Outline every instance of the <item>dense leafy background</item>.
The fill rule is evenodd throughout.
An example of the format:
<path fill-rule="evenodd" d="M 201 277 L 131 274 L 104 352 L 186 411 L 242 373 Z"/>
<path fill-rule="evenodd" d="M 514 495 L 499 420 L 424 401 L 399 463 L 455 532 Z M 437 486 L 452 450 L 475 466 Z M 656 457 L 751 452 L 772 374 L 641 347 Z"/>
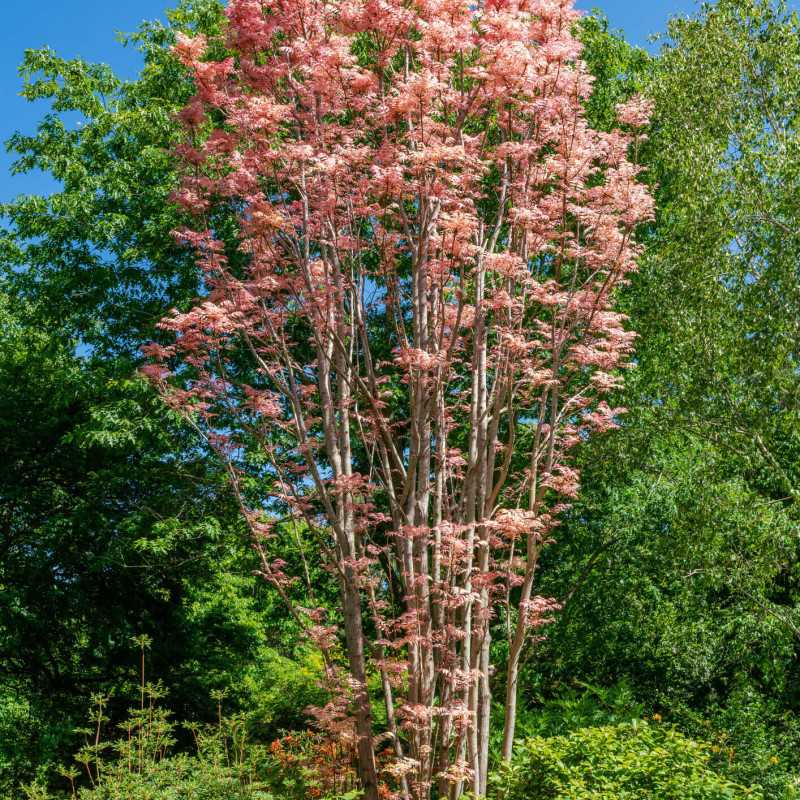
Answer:
<path fill-rule="evenodd" d="M 797 507 L 800 473 L 800 210 L 800 24 L 779 1 L 721 0 L 670 26 L 668 42 L 656 58 L 629 46 L 596 17 L 585 20 L 582 33 L 597 89 L 588 109 L 595 125 L 610 127 L 615 104 L 639 89 L 657 102 L 651 139 L 641 155 L 658 196 L 659 218 L 643 235 L 648 246 L 642 269 L 622 298 L 639 337 L 637 364 L 619 401 L 630 409 L 623 431 L 588 445 L 583 453 L 584 491 L 541 569 L 542 591 L 564 599 L 565 608 L 543 643 L 526 654 L 521 735 L 536 737 L 521 747 L 517 772 L 497 779 L 500 795 L 535 797 L 518 784 L 536 763 L 553 781 L 585 781 L 588 761 L 604 754 L 607 784 L 586 797 L 616 797 L 630 786 L 646 792 L 648 753 L 664 747 L 700 788 L 696 797 L 731 796 L 733 782 L 768 798 L 796 797 L 800 772 L 800 622 Z M 17 135 L 10 143 L 20 170 L 41 169 L 57 178 L 62 189 L 49 197 L 23 197 L 3 208 L 6 228 L 0 237 L 0 640 L 0 798 L 18 798 L 23 784 L 39 779 L 33 798 L 69 789 L 58 769 L 79 746 L 89 697 L 106 694 L 109 737 L 136 695 L 141 665 L 136 637 L 147 636 L 146 679 L 163 685 L 163 705 L 181 725 L 162 718 L 172 755 L 134 774 L 108 752 L 107 782 L 86 797 L 175 797 L 205 788 L 207 798 L 256 797 L 302 790 L 274 784 L 275 760 L 261 747 L 286 730 L 306 728 L 305 708 L 316 698 L 319 663 L 303 647 L 274 596 L 252 574 L 256 566 L 218 466 L 136 376 L 139 349 L 166 310 L 192 301 L 197 271 L 169 234 L 182 220 L 168 198 L 177 181 L 170 149 L 181 137 L 173 116 L 192 89 L 168 50 L 176 29 L 218 30 L 222 16 L 217 0 L 186 0 L 170 15 L 170 28 L 150 24 L 131 38 L 146 58 L 140 79 L 123 84 L 106 67 L 61 59 L 49 50 L 28 52 L 21 70 L 27 98 L 48 100 L 52 109 L 33 135 Z M 219 731 L 198 750 L 183 723 L 210 724 L 222 708 L 249 731 L 252 781 L 232 783 L 241 764 L 221 766 Z M 217 226 L 235 235 L 224 208 L 217 210 Z M 554 778 L 550 767 L 567 755 L 572 765 Z M 652 721 L 631 735 L 631 719 Z"/>

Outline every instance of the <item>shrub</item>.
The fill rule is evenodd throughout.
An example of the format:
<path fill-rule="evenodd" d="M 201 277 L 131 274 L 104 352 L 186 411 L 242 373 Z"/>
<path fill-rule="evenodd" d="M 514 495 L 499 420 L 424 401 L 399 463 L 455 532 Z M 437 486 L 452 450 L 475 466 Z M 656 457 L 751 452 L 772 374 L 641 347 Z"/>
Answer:
<path fill-rule="evenodd" d="M 274 741 L 269 746 L 251 742 L 246 717 L 223 717 L 221 706 L 221 693 L 216 696 L 220 704 L 218 722 L 212 725 L 178 725 L 171 720 L 170 713 L 158 704 L 163 690 L 157 685 L 142 687 L 139 705 L 123 723 L 109 728 L 106 713 L 108 698 L 100 696 L 93 697 L 90 724 L 78 732 L 84 735 L 85 744 L 76 755 L 74 765 L 60 770 L 60 779 L 50 781 L 56 788 L 41 779 L 23 790 L 26 800 L 191 800 L 334 800 L 351 800 L 356 796 L 349 772 L 320 775 L 315 759 L 318 736 L 312 731 L 297 732 Z M 178 750 L 178 739 L 188 732 L 194 746 L 187 752 Z"/>
<path fill-rule="evenodd" d="M 494 800 L 637 800 L 647 798 L 662 800 L 738 800 L 744 798 L 760 800 L 763 796 L 759 787 L 745 788 L 732 783 L 711 769 L 712 747 L 690 739 L 670 727 L 640 722 L 613 726 L 582 728 L 567 735 L 550 738 L 532 738 L 521 744 L 511 765 L 503 768 L 494 779 Z"/>
<path fill-rule="evenodd" d="M 37 776 L 43 778 L 53 768 L 59 747 L 70 738 L 72 726 L 52 708 L 37 708 L 20 692 L 16 694 L 0 688 L 0 800 L 19 800 L 19 776 L 24 775 L 28 780 Z"/>

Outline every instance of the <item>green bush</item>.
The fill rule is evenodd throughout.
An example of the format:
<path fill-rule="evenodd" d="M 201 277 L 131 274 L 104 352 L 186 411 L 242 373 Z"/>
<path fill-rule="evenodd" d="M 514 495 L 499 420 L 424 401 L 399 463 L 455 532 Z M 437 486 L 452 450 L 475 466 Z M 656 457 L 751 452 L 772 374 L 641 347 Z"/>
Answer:
<path fill-rule="evenodd" d="M 647 798 L 662 800 L 737 800 L 741 798 L 760 800 L 763 796 L 759 788 L 747 788 L 731 783 L 711 768 L 712 750 L 710 746 L 687 738 L 670 727 L 639 722 L 614 726 L 582 728 L 568 735 L 549 738 L 532 738 L 521 744 L 511 765 L 502 769 L 494 780 L 494 800 L 637 800 Z"/>
<path fill-rule="evenodd" d="M 720 748 L 723 759 L 721 769 L 730 780 L 745 784 L 760 784 L 767 800 L 797 800 L 800 794 L 800 718 L 785 707 L 783 702 L 758 689 L 749 676 L 737 676 L 726 689 L 726 697 L 722 698 L 714 697 L 702 715 L 688 704 L 677 705 L 669 709 L 670 719 L 688 735 L 712 741 Z"/>
<path fill-rule="evenodd" d="M 586 727 L 612 726 L 648 717 L 652 710 L 639 700 L 633 688 L 624 681 L 608 687 L 594 685 L 574 680 L 570 686 L 559 686 L 556 693 L 549 696 L 538 696 L 518 710 L 516 729 L 518 739 L 561 736 Z M 493 755 L 499 757 L 502 731 L 502 708 L 496 707 L 497 716 L 495 727 L 497 741 L 493 742 Z"/>
<path fill-rule="evenodd" d="M 25 696 L 16 696 L 0 688 L 0 800 L 19 800 L 19 775 L 44 778 L 53 767 L 59 747 L 72 733 L 71 726 L 53 713 L 46 718 L 39 709 L 32 708 Z"/>
<path fill-rule="evenodd" d="M 218 693 L 219 717 L 215 724 L 180 725 L 172 721 L 170 713 L 158 704 L 164 693 L 159 685 L 142 686 L 138 705 L 121 724 L 111 726 L 107 714 L 108 698 L 100 695 L 93 697 L 89 724 L 78 732 L 84 738 L 84 745 L 76 754 L 73 764 L 24 788 L 22 794 L 27 800 L 279 800 L 304 800 L 309 796 L 327 800 L 327 795 L 305 765 L 302 749 L 305 743 L 302 734 L 276 741 L 270 746 L 254 743 L 251 738 L 247 719 L 243 716 L 225 717 L 222 712 L 222 693 Z M 194 745 L 186 751 L 180 749 L 178 739 L 187 735 Z M 296 742 L 291 752 L 286 752 L 283 742 Z"/>
<path fill-rule="evenodd" d="M 274 800 L 274 795 L 249 782 L 242 782 L 233 770 L 224 765 L 211 763 L 185 755 L 178 755 L 150 765 L 143 773 L 125 770 L 120 764 L 113 765 L 109 772 L 94 789 L 78 789 L 74 797 L 84 800 Z M 32 786 L 27 791 L 27 800 L 55 800 L 54 796 L 40 786 Z"/>

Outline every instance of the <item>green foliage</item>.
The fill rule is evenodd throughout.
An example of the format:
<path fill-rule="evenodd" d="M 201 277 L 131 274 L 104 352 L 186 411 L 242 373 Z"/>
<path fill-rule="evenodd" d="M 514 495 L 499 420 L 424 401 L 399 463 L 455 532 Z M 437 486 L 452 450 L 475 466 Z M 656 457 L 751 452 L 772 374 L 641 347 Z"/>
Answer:
<path fill-rule="evenodd" d="M 740 678 L 737 684 L 732 688 L 723 704 L 714 705 L 707 710 L 708 719 L 700 718 L 696 711 L 686 707 L 673 709 L 672 715 L 681 728 L 699 737 L 710 738 L 717 743 L 723 763 L 725 774 L 735 781 L 746 784 L 757 782 L 762 786 L 765 796 L 791 800 L 800 796 L 800 775 L 797 769 L 797 753 L 800 746 L 800 726 L 796 716 L 786 709 L 784 699 L 771 697 L 755 688 L 752 681 Z"/>
<path fill-rule="evenodd" d="M 797 109 L 800 98 L 800 22 L 784 3 L 761 0 L 724 0 L 705 7 L 694 19 L 674 20 L 668 29 L 672 42 L 662 50 L 648 87 L 658 106 L 650 156 L 653 179 L 659 183 L 660 214 L 633 302 L 641 339 L 640 355 L 649 380 L 650 397 L 663 403 L 662 417 L 692 426 L 729 454 L 752 488 L 790 509 L 796 498 L 800 414 L 798 410 L 797 334 L 798 302 L 796 267 L 800 246 L 796 199 L 800 170 Z"/>
<path fill-rule="evenodd" d="M 15 784 L 46 772 L 50 764 L 63 759 L 74 743 L 73 731 L 86 695 L 99 691 L 122 697 L 137 681 L 137 657 L 130 638 L 145 633 L 153 640 L 147 674 L 168 684 L 172 707 L 186 720 L 209 720 L 216 712 L 209 693 L 226 689 L 225 707 L 233 711 L 247 709 L 265 737 L 280 729 L 305 725 L 304 708 L 319 701 L 317 660 L 299 646 L 296 625 L 288 620 L 274 592 L 252 577 L 256 562 L 217 466 L 194 448 L 189 434 L 172 420 L 140 379 L 116 377 L 113 366 L 76 357 L 69 343 L 40 327 L 35 309 L 21 305 L 13 316 L 0 293 L 0 383 L 6 388 L 0 399 L 0 446 L 12 469 L 0 471 L 0 547 L 0 699 L 0 797 L 15 797 Z M 125 708 L 113 697 L 108 712 L 117 719 Z"/>
<path fill-rule="evenodd" d="M 663 800 L 727 800 L 763 797 L 758 788 L 747 789 L 729 782 L 711 768 L 712 751 L 709 746 L 689 739 L 668 726 L 639 723 L 585 728 L 566 736 L 530 739 L 521 744 L 513 762 L 496 776 L 493 797 L 499 800 L 546 800 L 630 800 L 652 798 Z"/>
<path fill-rule="evenodd" d="M 607 683 L 623 672 L 657 703 L 666 695 L 700 702 L 722 691 L 736 675 L 758 668 L 764 683 L 779 692 L 794 679 L 792 616 L 764 613 L 764 601 L 781 577 L 796 548 L 795 528 L 779 504 L 768 502 L 737 477 L 723 453 L 692 436 L 670 435 L 644 442 L 633 430 L 627 431 L 601 455 L 609 458 L 616 448 L 637 447 L 638 464 L 620 463 L 618 483 L 615 470 L 590 486 L 603 486 L 605 491 L 588 490 L 553 567 L 560 595 L 571 598 L 544 648 L 568 675 L 582 669 Z M 590 464 L 586 471 L 590 481 L 595 475 Z"/>
<path fill-rule="evenodd" d="M 35 777 L 45 781 L 52 765 L 58 760 L 60 746 L 72 735 L 72 724 L 55 710 L 45 714 L 37 713 L 26 698 L 4 690 L 0 695 L 0 799 L 5 800 L 16 800 L 19 796 L 19 783 L 22 776 L 28 779 Z"/>
<path fill-rule="evenodd" d="M 537 703 L 532 703 L 521 711 L 517 725 L 517 737 L 522 740 L 534 737 L 550 737 L 568 734 L 581 728 L 616 725 L 641 719 L 645 712 L 645 708 L 629 685 L 622 683 L 607 688 L 576 682 L 573 687 L 563 690 L 555 697 L 548 698 Z"/>
<path fill-rule="evenodd" d="M 18 157 L 14 171 L 41 170 L 57 179 L 61 188 L 49 197 L 22 197 L 0 208 L 9 225 L 0 240 L 0 270 L 6 273 L 15 292 L 39 303 L 40 324 L 63 330 L 92 349 L 92 354 L 136 358 L 139 346 L 150 339 L 166 308 L 188 302 L 197 292 L 197 275 L 192 255 L 175 243 L 170 233 L 185 222 L 169 198 L 179 182 L 172 151 L 183 136 L 175 115 L 193 91 L 188 76 L 169 50 L 177 30 L 217 31 L 223 14 L 219 0 L 185 0 L 170 16 L 171 24 L 151 23 L 127 39 L 127 45 L 139 49 L 146 63 L 138 80 L 122 83 L 107 66 L 60 58 L 49 49 L 27 51 L 20 69 L 26 99 L 49 102 L 51 109 L 33 135 L 15 134 L 7 145 Z"/>
<path fill-rule="evenodd" d="M 670 24 L 668 41 L 634 82 L 656 101 L 655 122 L 643 156 L 658 193 L 658 219 L 647 233 L 646 255 L 623 300 L 638 334 L 637 364 L 617 402 L 629 409 L 622 432 L 588 444 L 582 455 L 583 494 L 543 562 L 540 592 L 565 599 L 565 609 L 527 663 L 523 688 L 532 708 L 541 697 L 560 696 L 574 679 L 607 687 L 624 680 L 650 713 L 660 713 L 690 734 L 719 743 L 734 754 L 719 766 L 735 781 L 760 784 L 768 798 L 783 798 L 800 772 L 798 753 L 800 589 L 797 491 L 800 438 L 797 265 L 800 251 L 797 181 L 800 174 L 797 127 L 800 92 L 800 24 L 783 2 L 720 0 Z"/>
<path fill-rule="evenodd" d="M 608 19 L 598 10 L 580 20 L 579 37 L 584 46 L 583 58 L 594 80 L 592 94 L 587 103 L 587 114 L 592 126 L 604 130 L 611 130 L 617 126 L 616 107 L 636 93 L 643 91 L 646 78 L 652 66 L 652 58 L 647 52 L 626 42 L 621 32 L 610 30 Z"/>
<path fill-rule="evenodd" d="M 215 692 L 212 698 L 217 705 L 217 717 L 212 723 L 177 723 L 163 704 L 166 694 L 162 685 L 142 683 L 139 688 L 136 704 L 122 721 L 114 723 L 108 715 L 110 700 L 109 696 L 95 695 L 91 700 L 87 725 L 75 731 L 84 741 L 69 766 L 62 766 L 48 776 L 43 769 L 40 778 L 21 788 L 22 796 L 30 800 L 172 800 L 335 800 L 356 800 L 361 795 L 345 786 L 352 783 L 350 769 L 335 792 L 329 791 L 312 766 L 314 761 L 327 756 L 318 749 L 319 737 L 307 731 L 273 740 L 268 744 L 256 741 L 253 732 L 259 726 L 245 714 L 225 715 L 223 711 L 224 692 Z M 150 644 L 147 637 L 137 637 L 144 657 Z M 189 740 L 189 747 L 180 747 L 181 740 Z"/>
<path fill-rule="evenodd" d="M 15 783 L 35 777 L 70 751 L 85 697 L 99 691 L 113 696 L 107 713 L 117 720 L 125 709 L 119 700 L 138 679 L 131 638 L 144 633 L 153 640 L 148 674 L 168 684 L 171 705 L 182 719 L 207 721 L 217 712 L 209 693 L 226 689 L 226 709 L 250 709 L 262 723 L 264 735 L 304 722 L 303 709 L 318 697 L 314 660 L 297 648 L 297 632 L 270 590 L 252 577 L 257 566 L 223 472 L 136 375 L 139 346 L 156 335 L 153 325 L 172 306 L 188 302 L 197 292 L 197 272 L 191 255 L 175 245 L 170 233 L 184 221 L 169 199 L 177 180 L 171 150 L 181 136 L 175 113 L 193 90 L 185 72 L 169 51 L 177 29 L 215 31 L 223 15 L 217 0 L 184 1 L 170 16 L 171 25 L 147 24 L 127 42 L 142 51 L 146 64 L 139 79 L 124 84 L 105 66 L 61 59 L 49 49 L 27 52 L 21 70 L 26 98 L 50 103 L 51 110 L 33 135 L 15 135 L 8 146 L 18 155 L 17 170 L 40 169 L 58 179 L 59 189 L 48 197 L 21 197 L 1 209 L 8 227 L 0 236 L 0 501 L 0 725 L 27 732 L 26 737 L 0 736 L 0 790 L 16 800 Z"/>
<path fill-rule="evenodd" d="M 87 800 L 245 800 L 272 800 L 271 781 L 278 780 L 285 790 L 287 783 L 279 774 L 280 766 L 265 747 L 250 743 L 247 725 L 243 718 L 220 716 L 215 724 L 189 726 L 194 748 L 191 753 L 174 751 L 180 729 L 159 704 L 162 693 L 158 687 L 148 686 L 143 689 L 140 705 L 115 729 L 117 737 L 110 741 L 106 736 L 108 698 L 100 696 L 93 699 L 89 727 L 80 731 L 86 743 L 76 755 L 74 765 L 60 770 L 62 783 L 69 786 L 68 795 Z M 68 794 L 64 793 L 51 794 L 42 780 L 27 787 L 24 794 L 31 800 L 54 800 Z"/>
<path fill-rule="evenodd" d="M 658 193 L 659 218 L 649 231 L 646 259 L 623 300 L 639 337 L 638 364 L 617 404 L 630 408 L 623 430 L 583 450 L 583 493 L 544 559 L 538 591 L 565 600 L 565 610 L 526 659 L 519 735 L 533 738 L 498 788 L 501 797 L 670 797 L 668 784 L 641 794 L 668 766 L 702 797 L 747 797 L 724 781 L 760 786 L 770 800 L 795 799 L 800 768 L 800 585 L 797 499 L 800 485 L 800 373 L 798 369 L 800 190 L 800 25 L 782 2 L 722 0 L 670 25 L 670 41 L 656 58 L 626 44 L 600 16 L 583 19 L 581 34 L 596 85 L 588 110 L 593 126 L 611 128 L 616 104 L 641 89 L 656 101 L 656 122 L 643 156 Z M 282 770 L 258 744 L 246 747 L 246 781 L 239 763 L 221 757 L 233 734 L 206 725 L 222 711 L 248 711 L 248 737 L 262 741 L 305 723 L 303 709 L 319 700 L 317 658 L 297 645 L 297 631 L 272 593 L 253 578 L 254 562 L 220 471 L 134 375 L 140 347 L 166 309 L 190 302 L 198 287 L 194 261 L 169 236 L 184 220 L 168 199 L 178 180 L 170 151 L 181 135 L 174 116 L 192 90 L 185 73 L 168 51 L 176 30 L 215 32 L 222 22 L 219 0 L 187 0 L 169 15 L 169 24 L 150 23 L 127 41 L 146 57 L 141 77 L 124 84 L 105 66 L 64 59 L 47 49 L 27 52 L 21 71 L 27 97 L 52 106 L 36 132 L 11 139 L 19 170 L 41 169 L 59 180 L 51 197 L 22 197 L 2 208 L 8 227 L 0 237 L 0 452 L 0 474 L 0 799 L 20 800 L 19 780 L 52 780 L 51 765 L 67 759 L 88 694 L 110 694 L 105 730 L 115 729 L 127 711 L 123 698 L 139 681 L 134 635 L 152 638 L 147 675 L 166 684 L 175 717 L 191 723 L 199 739 L 158 710 L 151 730 L 176 744 L 151 752 L 144 770 L 130 769 L 121 749 L 106 742 L 99 754 L 102 779 L 93 790 L 83 765 L 81 797 L 144 800 L 257 797 L 260 791 L 285 799 L 302 790 L 302 777 Z M 658 714 L 691 737 L 716 743 L 717 754 L 661 725 L 631 727 L 630 720 Z M 311 557 L 312 580 L 324 604 L 335 594 L 318 558 Z M 314 544 L 299 530 L 295 560 Z M 223 208 L 214 221 L 225 234 L 233 234 Z M 530 778 L 539 769 L 550 795 Z M 609 753 L 589 777 L 587 764 Z"/>

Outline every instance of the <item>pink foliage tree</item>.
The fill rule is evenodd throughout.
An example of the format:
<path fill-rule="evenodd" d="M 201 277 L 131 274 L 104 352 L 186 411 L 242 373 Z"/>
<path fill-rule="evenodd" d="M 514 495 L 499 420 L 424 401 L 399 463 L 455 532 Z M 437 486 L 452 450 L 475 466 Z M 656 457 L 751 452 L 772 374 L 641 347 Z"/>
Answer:
<path fill-rule="evenodd" d="M 180 37 L 175 51 L 194 77 L 198 92 L 180 115 L 191 135 L 179 150 L 188 169 L 177 200 L 197 216 L 197 226 L 178 235 L 197 250 L 206 288 L 194 308 L 161 322 L 175 336 L 167 346 L 149 345 L 149 375 L 224 458 L 261 559 L 263 576 L 281 593 L 294 617 L 324 654 L 332 691 L 330 706 L 316 711 L 321 725 L 337 737 L 352 737 L 360 783 L 369 800 L 388 788 L 405 798 L 486 794 L 492 689 L 499 679 L 505 688 L 503 756 L 512 755 L 521 652 L 559 608 L 535 593 L 537 563 L 563 513 L 580 489 L 572 454 L 586 437 L 616 427 L 621 412 L 602 399 L 618 385 L 635 339 L 614 307 L 616 291 L 635 268 L 634 230 L 652 215 L 652 201 L 628 155 L 648 117 L 648 104 L 637 98 L 619 109 L 625 132 L 600 133 L 587 126 L 583 106 L 593 84 L 581 59 L 572 0 L 229 0 L 225 59 L 208 59 L 205 39 Z M 283 560 L 291 527 L 298 520 L 316 536 L 323 559 L 339 578 L 343 633 L 325 611 L 293 602 L 292 576 Z M 238 211 L 239 252 L 227 253 L 206 214 L 219 201 Z M 260 447 L 264 492 L 244 491 L 243 451 Z M 508 638 L 505 662 L 493 665 L 491 634 Z M 385 771 L 376 767 L 376 746 L 390 739 L 393 757 Z M 384 730 L 376 729 L 375 702 L 383 704 Z"/>

